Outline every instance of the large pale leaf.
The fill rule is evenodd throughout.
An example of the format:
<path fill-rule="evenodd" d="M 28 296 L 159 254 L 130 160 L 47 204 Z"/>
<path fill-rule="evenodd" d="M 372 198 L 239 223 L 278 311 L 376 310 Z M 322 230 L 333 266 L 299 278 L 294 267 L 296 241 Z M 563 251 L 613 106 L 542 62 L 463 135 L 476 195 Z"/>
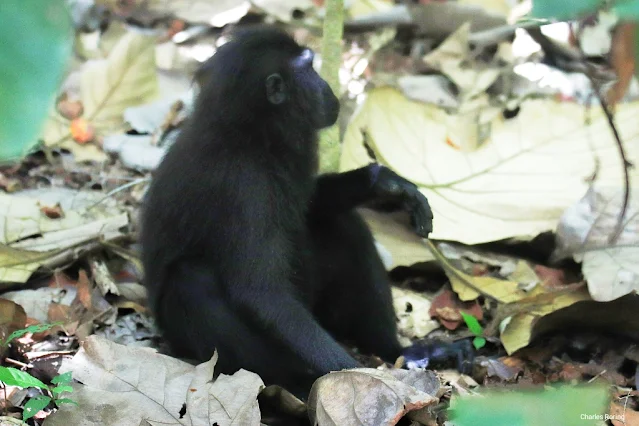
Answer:
<path fill-rule="evenodd" d="M 89 64 L 82 74 L 81 83 L 81 97 L 84 107 L 84 115 L 99 132 L 112 133 L 123 127 L 123 113 L 126 108 L 148 102 L 156 97 L 158 92 L 158 84 L 155 63 L 155 37 L 132 31 L 124 35 L 113 48 L 106 60 L 95 61 Z"/>
<path fill-rule="evenodd" d="M 511 2 L 507 0 L 459 0 L 458 3 L 465 5 L 471 5 L 478 6 L 487 11 L 490 12 L 502 15 L 506 17 L 510 14 L 511 10 Z"/>
<path fill-rule="evenodd" d="M 43 264 L 51 265 L 61 261 L 60 257 L 66 252 L 77 248 L 92 241 L 109 240 L 121 235 L 120 229 L 128 225 L 128 215 L 118 209 L 110 199 L 95 205 L 104 198 L 103 194 L 92 192 L 79 192 L 71 190 L 60 189 L 41 192 L 35 190 L 12 194 L 0 194 L 0 282 L 25 282 L 33 271 Z M 41 210 L 41 206 L 53 206 L 59 203 L 64 216 L 57 219 L 48 218 Z"/>
<path fill-rule="evenodd" d="M 229 24 L 235 23 L 245 16 L 251 6 L 249 0 L 218 0 L 214 1 L 200 0 L 160 0 L 160 3 L 165 3 L 164 10 L 170 10 L 177 16 L 189 22 L 201 22 L 220 27 Z"/>
<path fill-rule="evenodd" d="M 211 380 L 217 356 L 213 360 L 199 365 L 195 369 L 195 376 L 189 387 L 186 397 L 187 412 L 186 417 L 193 425 L 207 425 L 213 422 L 220 426 L 243 425 L 260 425 L 260 412 L 257 402 L 257 396 L 264 386 L 263 382 L 257 374 L 242 369 L 230 376 L 222 373 L 213 383 Z"/>
<path fill-rule="evenodd" d="M 554 230 L 561 214 L 584 194 L 588 186 L 587 180 L 598 168 L 598 183 L 620 188 L 623 184 L 621 161 L 606 120 L 596 107 L 591 111 L 592 125 L 584 125 L 585 108 L 579 105 L 548 100 L 529 100 L 522 104 L 520 113 L 515 119 L 505 120 L 500 117 L 493 120 L 490 138 L 475 152 L 463 152 L 450 145 L 448 137 L 456 132 L 463 121 L 435 107 L 408 100 L 393 88 L 380 88 L 372 91 L 349 125 L 345 135 L 340 169 L 347 170 L 363 166 L 371 161 L 363 142 L 362 129 L 370 135 L 368 142 L 379 161 L 419 185 L 434 210 L 434 231 L 431 238 L 475 244 L 513 237 L 531 237 L 545 231 Z M 639 161 L 639 123 L 635 118 L 639 112 L 639 102 L 618 106 L 616 121 L 632 163 Z M 638 171 L 634 168 L 631 172 L 633 182 L 637 182 Z"/>
<path fill-rule="evenodd" d="M 423 61 L 449 78 L 457 87 L 460 92 L 459 96 L 462 100 L 473 98 L 486 91 L 498 78 L 501 70 L 496 67 L 489 67 L 471 59 L 472 55 L 469 40 L 471 24 L 467 22 L 461 26 L 435 49 L 424 57 Z M 471 66 L 467 65 L 471 61 Z"/>
<path fill-rule="evenodd" d="M 402 214 L 386 214 L 367 209 L 360 209 L 359 212 L 365 220 L 375 235 L 376 241 L 380 243 L 391 255 L 391 260 L 390 265 L 386 265 L 388 270 L 400 266 L 409 266 L 423 262 L 433 261 L 434 257 L 422 238 L 417 235 L 408 225 L 408 220 L 401 220 L 405 219 Z"/>
<path fill-rule="evenodd" d="M 594 300 L 601 301 L 610 301 L 627 294 L 639 292 L 639 247 L 636 246 L 632 247 L 615 247 L 594 251 L 588 252 L 584 254 L 582 270 L 587 281 L 590 292 Z"/>
<path fill-rule="evenodd" d="M 136 8 L 129 8 L 128 13 L 148 21 L 160 19 L 169 15 L 174 16 L 193 24 L 199 23 L 212 25 L 218 27 L 235 23 L 245 16 L 251 6 L 250 0 L 137 0 L 130 4 Z M 110 3 L 110 7 L 116 9 L 121 7 L 118 0 L 98 0 L 102 3 Z"/>
<path fill-rule="evenodd" d="M 31 1 L 17 0 L 2 0 L 0 4 L 0 160 L 17 158 L 34 145 L 47 111 L 63 72 L 71 51 L 71 21 L 66 9 L 64 0 Z"/>
<path fill-rule="evenodd" d="M 64 361 L 59 372 L 73 372 L 73 378 L 83 383 L 74 385 L 73 399 L 78 402 L 78 406 L 65 406 L 46 420 L 46 426 L 86 424 L 86 419 L 91 418 L 93 423 L 108 426 L 137 426 L 143 424 L 161 424 L 202 426 L 216 424 L 221 426 L 236 425 L 259 425 L 260 414 L 256 396 L 263 386 L 261 379 L 253 373 L 242 370 L 231 376 L 222 376 L 213 382 L 212 375 L 217 356 L 205 363 L 195 367 L 178 359 L 159 354 L 148 348 L 127 347 L 96 336 L 89 336 L 73 359 Z"/>
<path fill-rule="evenodd" d="M 588 288 L 593 299 L 601 302 L 613 300 L 625 295 L 639 292 L 639 265 L 637 261 L 639 254 L 639 193 L 636 189 L 631 191 L 625 217 L 621 231 L 613 244 L 610 240 L 611 236 L 615 235 L 622 206 L 623 195 L 619 189 L 592 187 L 579 202 L 572 206 L 562 215 L 557 231 L 558 249 L 556 255 L 559 258 L 572 255 L 577 260 L 582 262 L 582 271 L 588 283 Z"/>
<path fill-rule="evenodd" d="M 251 3 L 258 8 L 264 11 L 269 15 L 275 16 L 280 20 L 287 22 L 291 20 L 294 10 L 299 10 L 303 11 L 311 9 L 314 3 L 310 0 L 251 0 Z"/>

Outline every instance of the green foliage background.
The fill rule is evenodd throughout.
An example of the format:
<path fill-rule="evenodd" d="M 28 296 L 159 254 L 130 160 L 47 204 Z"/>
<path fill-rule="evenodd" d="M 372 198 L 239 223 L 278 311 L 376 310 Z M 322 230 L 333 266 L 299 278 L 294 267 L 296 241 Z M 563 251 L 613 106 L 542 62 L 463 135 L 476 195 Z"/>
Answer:
<path fill-rule="evenodd" d="M 65 66 L 70 56 L 71 51 L 72 29 L 70 17 L 64 0 L 0 0 L 0 161 L 16 159 L 23 155 L 35 144 L 43 122 L 49 109 L 52 105 L 53 96 L 61 80 Z"/>
<path fill-rule="evenodd" d="M 610 1 L 600 0 L 534 0 L 532 13 L 534 17 L 539 18 L 572 19 L 576 19 L 582 16 L 593 12 L 602 7 L 608 7 L 621 18 L 627 20 L 635 20 L 639 18 L 639 0 L 614 0 Z"/>

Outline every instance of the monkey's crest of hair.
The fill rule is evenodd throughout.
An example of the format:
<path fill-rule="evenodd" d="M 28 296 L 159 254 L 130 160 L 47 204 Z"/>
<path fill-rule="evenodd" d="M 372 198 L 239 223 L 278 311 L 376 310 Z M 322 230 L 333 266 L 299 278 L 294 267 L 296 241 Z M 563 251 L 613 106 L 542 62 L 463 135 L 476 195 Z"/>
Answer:
<path fill-rule="evenodd" d="M 236 30 L 229 41 L 218 48 L 216 52 L 197 72 L 196 79 L 201 82 L 201 89 L 197 104 L 199 112 L 223 111 L 214 115 L 222 120 L 234 120 L 234 122 L 224 121 L 228 124 L 252 125 L 257 120 L 261 123 L 270 115 L 276 114 L 281 121 L 283 113 L 290 105 L 286 104 L 278 108 L 268 103 L 265 87 L 266 78 L 272 74 L 280 74 L 287 83 L 292 81 L 294 72 L 291 61 L 302 53 L 303 48 L 285 31 L 271 27 L 255 27 L 253 28 Z M 242 102 L 234 101 L 241 98 Z"/>

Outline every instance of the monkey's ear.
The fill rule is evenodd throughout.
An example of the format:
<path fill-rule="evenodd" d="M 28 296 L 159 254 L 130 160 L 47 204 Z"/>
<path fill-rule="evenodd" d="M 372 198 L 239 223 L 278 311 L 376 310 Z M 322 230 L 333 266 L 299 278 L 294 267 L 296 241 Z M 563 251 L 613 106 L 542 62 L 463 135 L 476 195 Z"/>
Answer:
<path fill-rule="evenodd" d="M 286 84 L 280 74 L 275 73 L 268 76 L 266 80 L 266 90 L 267 98 L 270 103 L 274 105 L 279 105 L 283 103 L 287 100 L 288 96 Z"/>

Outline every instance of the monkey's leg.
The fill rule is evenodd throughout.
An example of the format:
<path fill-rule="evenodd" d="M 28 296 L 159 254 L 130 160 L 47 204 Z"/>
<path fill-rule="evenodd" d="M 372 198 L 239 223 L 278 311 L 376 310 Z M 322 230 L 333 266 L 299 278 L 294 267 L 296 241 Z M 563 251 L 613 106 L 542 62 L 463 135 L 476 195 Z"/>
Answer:
<path fill-rule="evenodd" d="M 377 251 L 371 234 L 366 224 L 354 210 L 330 217 L 324 217 L 310 222 L 318 278 L 321 280 L 322 292 L 315 306 L 314 312 L 326 329 L 342 340 L 351 341 L 366 353 L 375 354 L 390 362 L 394 362 L 401 352 L 401 347 L 397 339 L 396 320 L 387 273 Z"/>
<path fill-rule="evenodd" d="M 258 373 L 267 384 L 279 384 L 302 397 L 307 392 L 316 377 L 308 372 L 307 366 L 285 346 L 271 337 L 268 333 L 247 319 L 226 300 L 226 295 L 216 283 L 214 273 L 209 267 L 194 261 L 180 263 L 174 266 L 164 282 L 165 288 L 162 299 L 157 302 L 156 315 L 159 326 L 176 355 L 203 361 L 209 360 L 217 348 L 219 357 L 215 370 L 216 374 L 220 373 L 231 374 L 241 368 Z"/>

